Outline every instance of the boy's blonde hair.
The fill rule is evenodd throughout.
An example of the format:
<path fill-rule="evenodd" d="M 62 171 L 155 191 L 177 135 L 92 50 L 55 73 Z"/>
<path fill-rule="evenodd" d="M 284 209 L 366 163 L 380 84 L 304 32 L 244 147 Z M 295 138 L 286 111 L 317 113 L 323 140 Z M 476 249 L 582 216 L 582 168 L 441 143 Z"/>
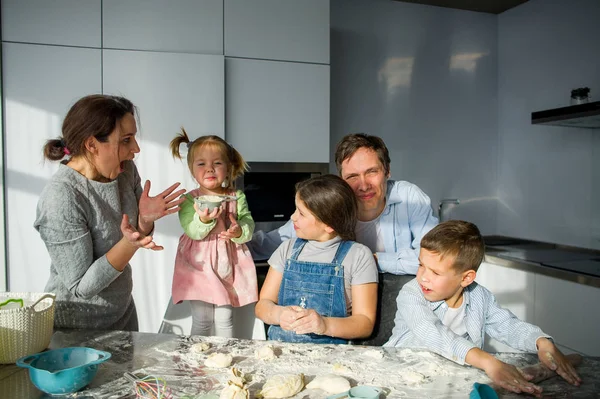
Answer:
<path fill-rule="evenodd" d="M 441 255 L 442 260 L 447 256 L 451 256 L 455 258 L 453 268 L 460 273 L 469 270 L 477 271 L 484 258 L 485 251 L 485 247 L 482 235 L 476 225 L 469 222 L 457 220 L 451 220 L 439 224 L 427 233 L 422 239 L 420 244 L 421 248 Z"/>
<path fill-rule="evenodd" d="M 206 146 L 212 146 L 217 148 L 223 156 L 228 168 L 227 189 L 231 189 L 235 188 L 235 179 L 243 174 L 248 170 L 248 166 L 238 151 L 220 137 L 214 135 L 200 136 L 191 142 L 183 126 L 180 133 L 170 142 L 170 147 L 173 157 L 180 159 L 182 158 L 179 148 L 183 142 L 188 146 L 187 161 L 190 172 L 193 176 L 193 169 L 194 153 L 196 150 Z"/>

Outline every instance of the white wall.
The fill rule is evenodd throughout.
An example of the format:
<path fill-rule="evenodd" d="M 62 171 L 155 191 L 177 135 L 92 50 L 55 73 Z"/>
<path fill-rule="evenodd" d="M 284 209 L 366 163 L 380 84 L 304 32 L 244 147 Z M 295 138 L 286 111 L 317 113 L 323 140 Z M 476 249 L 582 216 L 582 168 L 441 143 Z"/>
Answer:
<path fill-rule="evenodd" d="M 381 0 L 332 0 L 331 6 L 331 152 L 345 133 L 363 132 L 383 137 L 389 149 L 392 162 L 392 178 L 410 181 L 420 186 L 431 198 L 435 209 L 441 198 L 460 198 L 461 204 L 448 215 L 453 218 L 463 218 L 478 224 L 484 234 L 496 233 L 496 199 L 497 91 L 497 19 L 495 15 Z"/>
<path fill-rule="evenodd" d="M 600 0 L 532 0 L 501 14 L 498 21 L 499 61 L 498 65 L 499 114 L 498 118 L 499 136 L 499 159 L 498 180 L 500 201 L 505 205 L 498 209 L 498 232 L 505 235 L 600 249 L 600 129 L 589 129 L 531 125 L 531 112 L 569 105 L 570 89 L 587 86 L 591 88 L 592 99 L 600 100 L 600 54 L 598 42 L 600 35 Z"/>

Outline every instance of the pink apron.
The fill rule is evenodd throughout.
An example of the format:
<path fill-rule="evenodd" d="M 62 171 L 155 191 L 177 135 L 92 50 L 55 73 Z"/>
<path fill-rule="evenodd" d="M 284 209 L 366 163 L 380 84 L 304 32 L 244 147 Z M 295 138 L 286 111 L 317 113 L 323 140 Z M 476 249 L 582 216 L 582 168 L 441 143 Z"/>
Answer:
<path fill-rule="evenodd" d="M 250 253 L 245 244 L 239 245 L 229 240 L 219 240 L 217 235 L 229 227 L 230 223 L 229 216 L 230 212 L 237 219 L 237 201 L 229 201 L 224 203 L 224 210 L 218 219 L 216 224 L 209 234 L 202 240 L 194 240 L 183 234 L 180 239 L 176 257 L 172 289 L 173 302 L 178 303 L 184 300 L 199 300 L 219 306 L 224 305 L 231 305 L 236 308 L 258 301 L 258 293 L 256 269 Z M 192 196 L 198 193 L 191 192 Z"/>

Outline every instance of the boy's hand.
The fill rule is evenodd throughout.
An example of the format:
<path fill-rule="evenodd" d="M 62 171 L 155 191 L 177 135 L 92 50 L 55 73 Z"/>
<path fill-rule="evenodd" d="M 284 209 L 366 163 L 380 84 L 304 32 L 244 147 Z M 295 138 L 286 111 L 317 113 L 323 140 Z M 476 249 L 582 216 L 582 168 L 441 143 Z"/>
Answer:
<path fill-rule="evenodd" d="M 219 234 L 219 238 L 225 240 L 229 240 L 233 238 L 239 238 L 242 234 L 242 230 L 239 225 L 237 221 L 233 216 L 232 214 L 229 214 L 229 218 L 231 223 L 229 228 L 227 230 L 223 231 Z"/>
<path fill-rule="evenodd" d="M 538 348 L 538 356 L 540 360 L 545 366 L 559 374 L 561 377 L 572 385 L 579 386 L 582 381 L 572 364 L 568 360 L 553 343 L 548 338 L 543 337 L 538 339 L 536 343 Z"/>
<path fill-rule="evenodd" d="M 194 203 L 194 208 L 196 212 L 199 216 L 202 223 L 207 224 L 211 223 L 214 219 L 218 218 L 222 212 L 222 208 L 220 206 L 213 209 L 210 213 L 207 208 L 200 210 L 197 203 Z"/>
<path fill-rule="evenodd" d="M 527 381 L 532 378 L 532 376 L 524 375 L 514 366 L 500 361 L 500 360 L 493 358 L 484 369 L 484 370 L 493 383 L 509 391 L 517 393 L 525 392 L 533 395 L 537 397 L 541 397 L 542 388 Z"/>

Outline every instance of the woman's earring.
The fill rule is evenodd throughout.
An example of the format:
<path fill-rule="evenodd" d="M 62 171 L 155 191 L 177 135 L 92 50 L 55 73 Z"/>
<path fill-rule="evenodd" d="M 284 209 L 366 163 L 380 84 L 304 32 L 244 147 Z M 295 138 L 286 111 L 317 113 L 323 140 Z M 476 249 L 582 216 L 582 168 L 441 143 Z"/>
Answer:
<path fill-rule="evenodd" d="M 221 187 L 223 188 L 227 188 L 229 185 L 228 179 L 227 178 L 222 182 Z"/>

